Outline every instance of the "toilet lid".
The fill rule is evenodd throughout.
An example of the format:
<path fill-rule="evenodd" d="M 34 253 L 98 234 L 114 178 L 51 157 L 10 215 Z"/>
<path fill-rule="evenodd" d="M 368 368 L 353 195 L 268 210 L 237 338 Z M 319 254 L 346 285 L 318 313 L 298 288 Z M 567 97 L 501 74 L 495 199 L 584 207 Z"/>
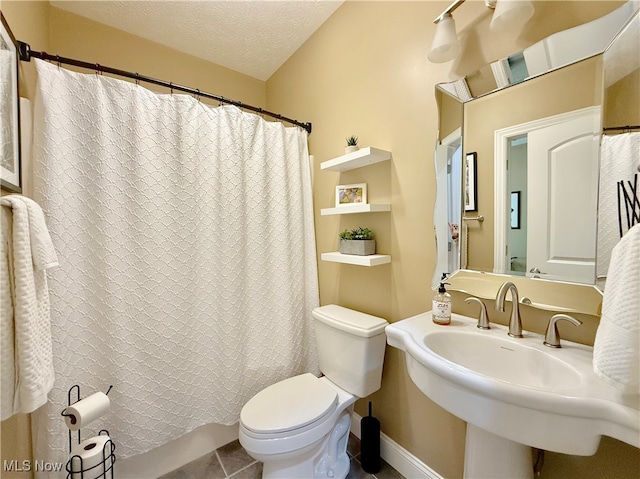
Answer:
<path fill-rule="evenodd" d="M 285 380 L 270 386 L 260 392 L 247 402 L 241 412 L 241 422 L 248 429 L 257 433 L 275 433 L 288 431 L 306 426 L 318 420 L 331 413 L 336 409 L 338 402 L 337 392 L 323 381 L 308 372 Z"/>

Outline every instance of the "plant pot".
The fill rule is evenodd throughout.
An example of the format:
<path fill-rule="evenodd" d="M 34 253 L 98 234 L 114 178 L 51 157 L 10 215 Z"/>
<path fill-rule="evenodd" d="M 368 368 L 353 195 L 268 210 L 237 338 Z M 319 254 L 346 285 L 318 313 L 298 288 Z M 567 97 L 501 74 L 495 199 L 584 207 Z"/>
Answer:
<path fill-rule="evenodd" d="M 358 150 L 360 148 L 356 145 L 354 146 L 346 146 L 345 148 L 345 152 L 346 154 L 354 152 Z"/>
<path fill-rule="evenodd" d="M 375 254 L 376 250 L 376 242 L 374 239 L 368 240 L 346 240 L 340 239 L 339 244 L 339 252 L 343 254 L 348 254 L 362 256 L 371 255 Z"/>

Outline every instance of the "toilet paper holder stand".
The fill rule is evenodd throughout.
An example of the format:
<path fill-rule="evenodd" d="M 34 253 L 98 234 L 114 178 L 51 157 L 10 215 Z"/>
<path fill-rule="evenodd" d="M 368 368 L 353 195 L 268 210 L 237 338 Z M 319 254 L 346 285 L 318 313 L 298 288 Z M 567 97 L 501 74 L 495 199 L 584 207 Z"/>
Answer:
<path fill-rule="evenodd" d="M 110 437 L 105 443 L 102 449 L 102 461 L 95 465 L 85 469 L 83 465 L 83 458 L 78 455 L 73 456 L 66 462 L 67 479 L 84 479 L 90 477 L 93 479 L 104 478 L 102 479 L 114 478 L 115 446 Z M 67 396 L 67 407 L 80 401 L 80 387 L 77 383 L 69 388 Z M 69 429 L 68 436 L 69 454 L 73 449 L 73 432 Z M 80 465 L 80 470 L 77 470 L 71 466 L 75 458 Z M 77 429 L 77 444 L 81 444 L 81 429 Z M 105 429 L 101 429 L 98 433 L 98 436 L 106 435 L 109 436 L 109 432 Z M 65 417 L 73 417 L 73 415 L 66 413 L 66 407 L 60 414 Z M 108 395 L 113 387 L 111 384 L 105 394 Z M 72 401 L 72 395 L 75 390 L 76 394 L 76 400 Z M 99 467 L 103 467 L 97 471 L 92 471 Z M 100 474 L 96 475 L 94 474 L 100 470 Z M 84 473 L 88 473 L 87 477 Z"/>

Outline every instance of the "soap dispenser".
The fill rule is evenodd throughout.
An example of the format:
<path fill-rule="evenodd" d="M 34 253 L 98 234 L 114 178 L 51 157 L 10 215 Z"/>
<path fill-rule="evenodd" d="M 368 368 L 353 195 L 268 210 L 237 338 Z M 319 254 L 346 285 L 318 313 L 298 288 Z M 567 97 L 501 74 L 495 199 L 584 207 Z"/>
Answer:
<path fill-rule="evenodd" d="M 451 322 L 451 295 L 446 291 L 445 284 L 450 284 L 443 281 L 446 279 L 446 274 L 443 274 L 441 281 L 434 295 L 432 305 L 432 319 L 434 323 L 441 325 L 449 325 Z"/>

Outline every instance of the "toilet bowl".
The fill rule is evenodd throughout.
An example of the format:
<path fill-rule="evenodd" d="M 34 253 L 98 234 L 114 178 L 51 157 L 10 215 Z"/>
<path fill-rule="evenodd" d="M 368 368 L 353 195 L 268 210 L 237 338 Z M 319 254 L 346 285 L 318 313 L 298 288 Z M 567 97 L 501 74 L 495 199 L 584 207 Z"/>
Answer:
<path fill-rule="evenodd" d="M 388 323 L 382 319 L 335 305 L 329 305 L 314 309 L 313 313 L 320 368 L 326 374 L 320 378 L 308 373 L 289 378 L 266 388 L 250 399 L 241 411 L 239 437 L 240 442 L 249 455 L 263 463 L 263 479 L 345 478 L 349 471 L 350 462 L 346 450 L 349 435 L 353 405 L 358 398 L 368 396 L 380 387 L 385 344 L 384 328 Z"/>
<path fill-rule="evenodd" d="M 341 477 L 340 471 L 335 471 L 333 476 L 317 476 L 313 468 L 323 451 L 329 456 L 318 469 L 341 469 L 345 467 L 344 476 L 348 473 L 348 459 L 346 455 L 346 442 L 349 433 L 351 407 L 357 398 L 334 385 L 325 377 L 318 378 L 309 372 L 280 382 L 260 392 L 246 404 L 241 413 L 240 430 L 241 443 L 250 455 L 263 463 L 263 477 L 286 478 Z M 340 464 L 341 451 L 345 456 L 347 464 Z M 333 437 L 333 445 L 328 444 Z M 346 426 L 343 417 L 349 422 Z M 337 458 L 333 462 L 330 458 Z"/>

